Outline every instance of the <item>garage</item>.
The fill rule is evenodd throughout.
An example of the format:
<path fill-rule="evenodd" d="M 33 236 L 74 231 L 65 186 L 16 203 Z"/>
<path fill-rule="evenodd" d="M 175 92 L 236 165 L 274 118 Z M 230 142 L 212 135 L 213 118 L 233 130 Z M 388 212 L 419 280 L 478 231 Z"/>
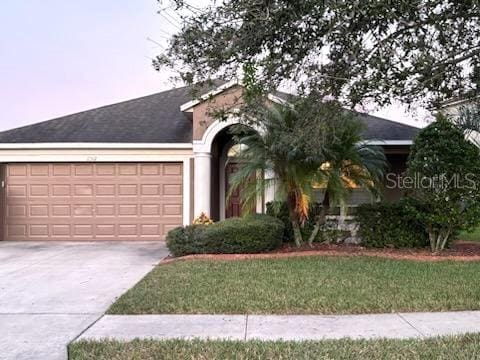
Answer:
<path fill-rule="evenodd" d="M 169 230 L 182 224 L 183 220 L 183 168 L 182 163 L 15 163 L 4 165 L 3 172 L 3 239 L 24 241 L 32 240 L 163 240 Z"/>

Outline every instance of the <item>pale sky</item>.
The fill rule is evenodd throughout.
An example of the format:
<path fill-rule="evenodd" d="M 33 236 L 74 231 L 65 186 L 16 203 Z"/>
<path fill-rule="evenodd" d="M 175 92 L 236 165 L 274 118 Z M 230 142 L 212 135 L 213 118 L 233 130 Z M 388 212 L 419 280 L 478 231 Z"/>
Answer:
<path fill-rule="evenodd" d="M 0 131 L 150 94 L 174 87 L 169 78 L 170 74 L 156 72 L 151 65 L 151 59 L 162 50 L 168 36 L 176 30 L 177 23 L 173 11 L 163 15 L 156 14 L 159 6 L 156 0 L 85 0 L 81 1 L 49 0 L 3 0 L 0 15 Z M 423 127 L 422 114 L 415 116 L 406 114 L 398 105 L 372 113 L 394 120 Z M 153 39 L 159 46 L 146 38 Z"/>

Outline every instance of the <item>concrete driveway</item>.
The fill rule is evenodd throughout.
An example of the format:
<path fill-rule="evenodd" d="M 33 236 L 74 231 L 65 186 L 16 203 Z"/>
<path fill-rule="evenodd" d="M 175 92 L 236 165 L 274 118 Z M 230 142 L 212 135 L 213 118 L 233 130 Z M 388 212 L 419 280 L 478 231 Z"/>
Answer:
<path fill-rule="evenodd" d="M 63 242 L 0 242 L 0 359 L 67 359 L 67 344 L 81 333 L 99 318 L 118 297 L 137 282 L 153 268 L 168 252 L 164 244 L 156 242 L 85 242 L 81 243 Z"/>

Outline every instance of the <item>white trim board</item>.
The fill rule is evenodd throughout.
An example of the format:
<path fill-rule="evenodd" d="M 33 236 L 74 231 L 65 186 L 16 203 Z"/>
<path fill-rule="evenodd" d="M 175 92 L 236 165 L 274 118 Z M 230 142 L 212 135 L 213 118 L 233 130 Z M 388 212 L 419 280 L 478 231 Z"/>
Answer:
<path fill-rule="evenodd" d="M 65 143 L 0 143 L 0 150 L 5 149 L 192 149 L 192 143 L 102 143 L 87 143 L 83 142 L 73 143 Z"/>
<path fill-rule="evenodd" d="M 388 146 L 408 146 L 413 144 L 413 140 L 367 140 L 363 142 L 363 143 L 367 145 Z"/>
<path fill-rule="evenodd" d="M 201 95 L 199 99 L 192 100 L 180 106 L 180 110 L 183 112 L 188 110 L 193 107 L 210 98 L 217 95 L 230 88 L 234 86 L 239 85 L 239 81 L 236 79 L 234 79 L 202 95 Z"/>
<path fill-rule="evenodd" d="M 192 100 L 180 106 L 180 111 L 184 112 L 189 110 L 204 101 L 208 100 L 208 99 L 220 94 L 225 91 L 235 86 L 242 86 L 239 80 L 234 79 L 228 82 L 200 96 L 198 99 Z M 288 102 L 273 94 L 268 94 L 267 97 L 269 100 L 278 104 L 283 105 Z"/>
<path fill-rule="evenodd" d="M 183 161 L 183 196 L 182 200 L 183 202 L 182 207 L 183 205 L 183 225 L 185 226 L 190 224 L 190 217 L 191 207 L 190 209 L 192 193 L 191 192 L 191 186 L 190 179 L 191 181 L 190 157 L 186 157 Z"/>
<path fill-rule="evenodd" d="M 0 163 L 25 162 L 176 162 L 183 161 L 186 157 L 190 157 L 194 154 L 191 149 L 129 149 L 4 149 L 0 151 Z"/>

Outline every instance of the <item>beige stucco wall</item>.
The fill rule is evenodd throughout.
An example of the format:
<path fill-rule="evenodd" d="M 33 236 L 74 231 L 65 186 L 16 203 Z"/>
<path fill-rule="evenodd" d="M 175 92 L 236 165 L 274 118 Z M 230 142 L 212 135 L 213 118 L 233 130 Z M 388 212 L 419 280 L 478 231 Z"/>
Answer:
<path fill-rule="evenodd" d="M 216 119 L 213 115 L 213 111 L 223 110 L 228 111 L 239 107 L 242 103 L 243 88 L 238 85 L 224 91 L 208 100 L 202 102 L 193 108 L 193 140 L 200 140 L 207 129 Z"/>

